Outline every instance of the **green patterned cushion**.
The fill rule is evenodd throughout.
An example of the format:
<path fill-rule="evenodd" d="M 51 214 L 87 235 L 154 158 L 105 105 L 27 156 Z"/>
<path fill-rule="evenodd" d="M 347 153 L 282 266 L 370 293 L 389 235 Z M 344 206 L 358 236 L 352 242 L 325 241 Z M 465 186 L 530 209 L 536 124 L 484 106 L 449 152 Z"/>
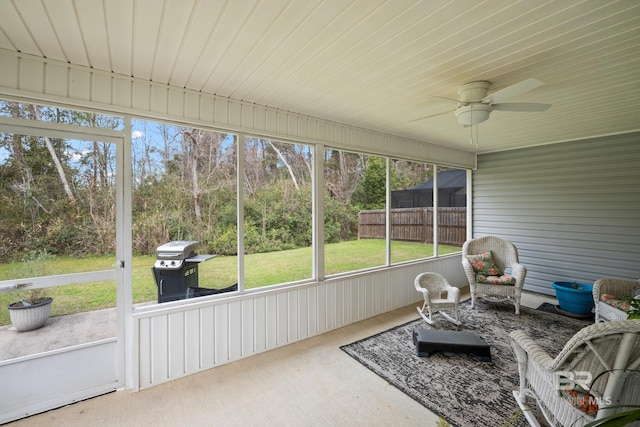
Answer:
<path fill-rule="evenodd" d="M 515 285 L 516 281 L 515 277 L 507 275 L 493 276 L 487 276 L 480 274 L 476 274 L 476 282 L 479 283 L 499 285 L 511 285 L 511 286 Z"/>
<path fill-rule="evenodd" d="M 600 296 L 600 300 L 611 306 L 619 309 L 626 312 L 629 312 L 631 308 L 631 304 L 629 300 L 622 299 L 616 296 L 608 294 L 604 294 Z"/>
<path fill-rule="evenodd" d="M 471 264 L 473 268 L 476 275 L 491 276 L 500 276 L 503 274 L 495 263 L 492 252 L 491 251 L 476 255 L 467 255 L 467 258 Z"/>

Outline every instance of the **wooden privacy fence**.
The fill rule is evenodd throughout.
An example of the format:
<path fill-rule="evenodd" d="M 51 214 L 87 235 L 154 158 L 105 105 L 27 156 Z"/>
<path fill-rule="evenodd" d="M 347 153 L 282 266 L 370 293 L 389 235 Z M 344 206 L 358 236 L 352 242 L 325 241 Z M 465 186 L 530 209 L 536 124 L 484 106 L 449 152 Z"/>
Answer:
<path fill-rule="evenodd" d="M 391 210 L 391 240 L 415 241 L 427 244 L 433 243 L 433 207 L 421 207 L 419 208 L 400 208 Z M 466 238 L 466 207 L 440 207 L 438 211 L 438 243 L 456 246 L 462 246 Z M 359 212 L 358 239 L 377 238 L 384 239 L 386 226 L 384 210 L 369 210 Z"/>

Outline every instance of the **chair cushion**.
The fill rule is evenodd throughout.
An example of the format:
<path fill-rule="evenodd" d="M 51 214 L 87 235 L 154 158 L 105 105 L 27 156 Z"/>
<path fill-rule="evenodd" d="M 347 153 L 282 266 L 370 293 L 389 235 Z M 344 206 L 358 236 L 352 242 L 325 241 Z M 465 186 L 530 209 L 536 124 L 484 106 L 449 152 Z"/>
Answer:
<path fill-rule="evenodd" d="M 629 301 L 613 295 L 607 294 L 602 294 L 600 298 L 601 301 L 611 306 L 621 310 L 627 312 L 631 309 L 631 305 Z"/>
<path fill-rule="evenodd" d="M 486 276 L 482 274 L 476 274 L 476 282 L 478 283 L 500 285 L 510 285 L 512 286 L 516 284 L 516 278 L 512 276 L 507 275 L 503 275 L 497 276 L 498 275 L 490 276 Z"/>
<path fill-rule="evenodd" d="M 493 257 L 492 251 L 491 251 L 476 255 L 467 255 L 467 258 L 471 264 L 473 268 L 476 275 L 491 276 L 501 276 L 502 273 L 496 264 Z"/>
<path fill-rule="evenodd" d="M 591 394 L 578 386 L 571 389 L 561 389 L 560 392 L 563 397 L 574 407 L 591 416 L 595 416 L 598 411 L 598 403 L 596 398 Z"/>

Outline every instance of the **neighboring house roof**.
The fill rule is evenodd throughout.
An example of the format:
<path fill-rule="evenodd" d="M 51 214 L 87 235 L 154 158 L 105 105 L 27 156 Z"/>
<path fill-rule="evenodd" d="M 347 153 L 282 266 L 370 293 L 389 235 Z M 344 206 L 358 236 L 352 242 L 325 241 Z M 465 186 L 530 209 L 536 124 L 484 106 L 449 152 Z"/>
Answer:
<path fill-rule="evenodd" d="M 466 188 L 466 171 L 461 169 L 454 169 L 452 170 L 447 170 L 439 172 L 438 177 L 438 189 L 445 189 Z M 432 178 L 425 182 L 410 188 L 407 190 L 418 190 L 433 189 L 433 178 Z"/>

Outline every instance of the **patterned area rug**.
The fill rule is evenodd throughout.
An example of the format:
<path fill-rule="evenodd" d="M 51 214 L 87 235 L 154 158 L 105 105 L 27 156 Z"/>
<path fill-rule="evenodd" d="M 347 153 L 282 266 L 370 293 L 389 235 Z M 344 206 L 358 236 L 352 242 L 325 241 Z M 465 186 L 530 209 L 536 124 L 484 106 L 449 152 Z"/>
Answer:
<path fill-rule="evenodd" d="M 412 339 L 414 327 L 431 328 L 416 314 L 416 320 L 340 348 L 375 373 L 434 413 L 443 418 L 451 425 L 460 427 L 477 426 L 524 426 L 528 425 L 512 395 L 519 383 L 516 363 L 509 340 L 509 333 L 514 330 L 523 329 L 551 355 L 555 356 L 575 333 L 593 322 L 586 320 L 572 318 L 553 313 L 521 307 L 521 314 L 517 317 L 511 304 L 494 304 L 480 300 L 474 310 L 470 309 L 470 300 L 460 304 L 461 327 L 455 326 L 437 314 L 435 329 L 474 331 L 490 345 L 492 362 L 479 362 L 473 355 L 461 353 L 437 352 L 428 357 L 418 357 Z"/>

